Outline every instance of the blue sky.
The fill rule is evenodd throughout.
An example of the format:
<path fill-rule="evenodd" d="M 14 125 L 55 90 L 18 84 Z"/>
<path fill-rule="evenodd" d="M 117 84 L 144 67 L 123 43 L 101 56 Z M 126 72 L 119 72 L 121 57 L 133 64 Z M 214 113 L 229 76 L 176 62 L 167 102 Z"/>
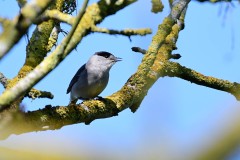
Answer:
<path fill-rule="evenodd" d="M 92 152 L 99 156 L 121 155 L 124 151 L 126 157 L 152 157 L 157 159 L 174 153 L 180 157 L 194 153 L 200 148 L 206 145 L 217 137 L 226 124 L 231 123 L 231 117 L 237 113 L 240 113 L 239 104 L 233 96 L 224 92 L 193 84 L 178 78 L 170 78 L 166 77 L 158 80 L 150 90 L 136 113 L 132 114 L 129 109 L 122 112 L 116 117 L 94 121 L 91 125 L 78 124 L 64 127 L 60 130 L 24 134 L 17 136 L 13 135 L 6 140 L 0 142 L 0 146 L 19 149 L 19 145 L 26 150 L 32 150 L 43 153 L 49 150 L 53 152 L 74 155 L 79 155 L 83 154 L 90 157 Z M 120 89 L 141 62 L 142 55 L 131 51 L 132 45 L 147 49 L 151 41 L 152 36 L 156 33 L 158 25 L 170 11 L 166 3 L 163 13 L 156 14 L 150 13 L 151 5 L 150 1 L 140 1 L 105 19 L 99 26 L 113 29 L 136 28 L 143 28 L 148 27 L 152 28 L 153 34 L 144 37 L 136 36 L 131 37 L 131 42 L 125 36 L 112 36 L 96 33 L 87 36 L 69 56 L 51 73 L 35 86 L 35 88 L 52 92 L 55 96 L 53 100 L 41 99 L 33 100 L 27 99 L 23 102 L 29 111 L 41 108 L 48 104 L 55 105 L 68 105 L 69 95 L 64 94 L 72 77 L 78 69 L 94 52 L 103 50 L 108 51 L 119 57 L 123 58 L 122 62 L 117 63 L 111 70 L 110 81 L 106 89 L 102 92 L 101 96 L 107 96 Z M 226 3 L 219 4 L 200 3 L 193 1 L 189 5 L 185 22 L 185 29 L 180 33 L 177 45 L 178 49 L 173 53 L 179 53 L 183 56 L 177 62 L 204 74 L 240 83 L 240 75 L 237 71 L 240 66 L 240 29 L 240 8 L 237 2 L 233 6 Z M 0 71 L 10 78 L 14 77 L 24 62 L 25 54 L 25 48 L 27 41 L 24 37 L 0 63 Z M 0 0 L 0 16 L 14 17 L 18 12 L 18 7 L 15 1 Z M 70 26 L 62 25 L 64 29 L 68 30 Z M 227 158 L 233 160 L 236 156 Z M 0 93 L 4 88 L 0 86 Z M 64 35 L 59 35 L 61 40 Z M 90 4 L 94 2 L 90 0 Z"/>

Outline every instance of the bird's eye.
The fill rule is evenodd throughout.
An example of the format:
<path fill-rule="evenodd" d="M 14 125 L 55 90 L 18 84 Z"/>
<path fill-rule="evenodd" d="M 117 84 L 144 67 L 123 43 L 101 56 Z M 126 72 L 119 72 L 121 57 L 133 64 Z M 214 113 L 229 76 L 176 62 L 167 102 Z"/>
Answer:
<path fill-rule="evenodd" d="M 101 52 L 97 52 L 96 54 L 103 57 L 108 58 L 112 55 L 112 54 L 108 52 L 103 51 Z"/>

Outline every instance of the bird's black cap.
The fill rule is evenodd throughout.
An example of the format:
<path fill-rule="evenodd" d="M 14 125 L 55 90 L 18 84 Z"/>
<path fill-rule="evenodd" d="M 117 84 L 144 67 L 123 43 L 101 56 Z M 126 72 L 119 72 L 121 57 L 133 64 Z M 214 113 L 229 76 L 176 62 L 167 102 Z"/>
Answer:
<path fill-rule="evenodd" d="M 96 52 L 95 55 L 97 55 L 107 58 L 111 56 L 112 54 L 108 52 L 104 51 L 99 51 L 101 52 Z"/>

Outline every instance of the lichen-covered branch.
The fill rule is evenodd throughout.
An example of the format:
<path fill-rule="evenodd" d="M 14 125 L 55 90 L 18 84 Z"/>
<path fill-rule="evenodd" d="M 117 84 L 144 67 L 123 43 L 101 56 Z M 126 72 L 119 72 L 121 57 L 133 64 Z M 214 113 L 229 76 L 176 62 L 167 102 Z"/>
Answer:
<path fill-rule="evenodd" d="M 32 88 L 29 92 L 27 92 L 25 96 L 29 98 L 35 99 L 38 98 L 46 98 L 53 99 L 54 95 L 50 92 L 37 90 L 37 89 Z M 9 81 L 8 78 L 6 78 L 0 71 L 0 83 L 4 86 L 2 87 L 6 88 Z"/>
<path fill-rule="evenodd" d="M 35 0 L 35 1 L 28 3 L 22 8 L 20 13 L 13 21 L 3 28 L 3 31 L 0 36 L 0 59 L 14 46 L 26 32 L 27 30 L 33 22 L 33 20 L 45 10 L 53 1 L 51 0 L 44 0 L 46 1 L 39 0 Z"/>
<path fill-rule="evenodd" d="M 139 106 L 141 102 L 139 100 L 146 95 L 148 90 L 157 79 L 153 80 L 149 78 L 148 73 L 155 60 L 158 51 L 161 46 L 165 41 L 166 37 L 172 32 L 172 27 L 177 23 L 177 19 L 176 15 L 181 15 L 175 13 L 175 16 L 169 15 L 160 26 L 158 31 L 156 35 L 155 35 L 147 53 L 144 56 L 143 60 L 136 73 L 130 77 L 123 87 L 117 92 L 107 97 L 102 101 L 97 100 L 85 101 L 82 104 L 74 106 L 62 107 L 58 106 L 54 107 L 49 106 L 41 110 L 25 113 L 22 120 L 14 121 L 13 126 L 17 126 L 17 123 L 21 121 L 24 123 L 26 122 L 26 128 L 21 128 L 14 133 L 18 134 L 37 130 L 56 129 L 69 124 L 73 124 L 82 122 L 89 123 L 94 119 L 111 117 L 117 115 L 117 113 L 121 111 L 126 108 L 130 107 L 134 113 L 137 109 L 132 106 Z M 179 12 L 183 12 L 184 7 L 177 6 Z M 5 136 L 10 134 L 15 132 L 6 133 Z M 100 3 L 105 3 L 105 1 L 101 1 Z M 84 20 L 82 18 L 81 22 Z M 186 7 L 188 3 L 186 3 Z"/>
<path fill-rule="evenodd" d="M 53 28 L 48 40 L 48 43 L 46 49 L 47 52 L 50 52 L 53 47 L 56 46 L 58 38 L 58 36 L 61 31 L 60 24 L 58 23 L 56 24 L 55 24 L 54 28 Z"/>
<path fill-rule="evenodd" d="M 41 98 L 46 98 L 53 99 L 54 97 L 54 95 L 50 92 L 46 91 L 42 91 L 32 88 L 25 96 L 32 99 Z"/>
<path fill-rule="evenodd" d="M 11 88 L 6 90 L 3 93 L 0 97 L 0 110 L 2 110 L 9 107 L 11 103 L 15 100 L 20 97 L 35 84 L 48 73 L 54 68 L 55 68 L 58 63 L 62 60 L 63 54 L 76 29 L 78 24 L 80 21 L 83 15 L 88 2 L 88 0 L 85 0 L 84 3 L 82 10 L 79 13 L 75 23 L 67 37 L 65 37 L 63 41 L 49 57 L 45 59 L 31 72 L 27 75 L 19 82 Z"/>
<path fill-rule="evenodd" d="M 59 129 L 64 126 L 72 124 L 81 123 L 89 124 L 95 119 L 105 118 L 115 116 L 121 111 L 128 107 L 126 105 L 125 107 L 121 106 L 117 107 L 116 103 L 110 99 L 107 98 L 102 101 L 96 100 L 85 101 L 81 104 L 77 105 L 65 106 L 58 106 L 54 107 L 50 106 L 46 106 L 44 109 L 40 109 L 36 111 L 26 112 L 28 113 L 19 113 L 17 120 L 15 119 L 12 120 L 12 123 L 9 124 L 7 128 L 1 128 L 2 124 L 2 121 L 0 121 L 0 139 L 6 139 L 9 135 L 14 134 L 20 134 L 28 132 L 37 131 L 52 130 Z"/>
<path fill-rule="evenodd" d="M 187 6 L 190 1 L 182 0 L 179 1 L 179 2 L 174 5 L 171 12 L 168 17 L 165 18 L 163 22 L 159 26 L 158 30 L 155 36 L 154 36 L 147 52 L 144 56 L 142 63 L 139 65 L 138 70 L 135 76 L 138 79 L 137 83 L 139 83 L 140 87 L 142 90 L 139 94 L 137 99 L 130 107 L 131 111 L 134 112 L 137 110 L 148 91 L 148 90 L 155 82 L 161 75 L 162 69 L 162 65 L 166 61 L 171 58 L 171 54 L 172 50 L 176 49 L 175 43 L 177 39 L 179 31 L 183 28 L 179 26 L 182 26 L 178 22 L 181 17 L 184 17 Z M 142 77 L 140 82 L 138 77 Z"/>
<path fill-rule="evenodd" d="M 35 24 L 39 24 L 43 22 L 44 21 L 45 21 L 52 19 L 60 21 L 58 22 L 63 22 L 69 24 L 69 25 L 73 25 L 74 23 L 75 17 L 72 16 L 68 14 L 64 13 L 63 13 L 60 11 L 56 9 L 51 9 L 53 10 L 47 10 L 40 16 L 36 19 L 34 21 Z"/>
<path fill-rule="evenodd" d="M 49 38 L 53 29 L 58 23 L 53 20 L 48 20 L 36 26 L 36 27 L 28 44 L 27 43 L 26 52 L 26 57 L 25 62 L 21 68 L 20 69 L 18 73 L 14 78 L 9 80 L 6 89 L 7 90 L 12 87 L 23 78 L 37 66 L 44 58 L 47 54 L 48 52 L 48 48 L 46 47 L 49 43 Z M 27 93 L 30 89 L 28 89 L 23 95 L 19 96 L 17 100 L 14 101 L 9 108 L 14 109 L 18 109 L 19 106 L 23 98 Z M 63 0 L 56 0 L 47 8 L 51 9 L 55 9 L 62 10 Z"/>
<path fill-rule="evenodd" d="M 142 53 L 143 55 L 147 53 L 147 51 L 146 50 L 139 47 L 132 47 L 132 49 L 131 47 L 132 51 Z"/>
<path fill-rule="evenodd" d="M 9 104 L 21 95 L 28 90 L 35 84 L 45 76 L 61 62 L 76 46 L 82 39 L 85 36 L 90 32 L 92 26 L 99 23 L 107 16 L 115 13 L 119 10 L 131 4 L 137 0 L 129 0 L 121 1 L 121 4 L 112 2 L 108 4 L 103 0 L 88 7 L 85 13 L 81 19 L 81 23 L 77 23 L 77 18 L 74 24 L 78 24 L 72 38 L 69 38 L 71 31 L 68 35 L 58 47 L 46 58 L 31 72 L 25 77 L 15 85 L 11 88 L 5 91 L 0 97 L 0 109 L 7 108 Z M 64 48 L 64 52 L 62 52 L 63 50 Z M 66 41 L 69 40 L 69 44 L 68 41 Z"/>
<path fill-rule="evenodd" d="M 151 0 L 152 4 L 152 10 L 150 10 L 154 13 L 162 12 L 162 11 L 164 7 L 161 0 Z"/>
<path fill-rule="evenodd" d="M 235 82 L 234 83 L 228 82 L 230 81 L 214 78 L 216 77 L 206 76 L 189 68 L 182 66 L 178 63 L 174 62 L 169 62 L 165 64 L 165 75 L 171 77 L 178 77 L 185 80 L 189 81 L 192 83 L 193 83 L 211 88 L 223 91 L 230 93 L 235 96 L 237 100 L 240 100 L 240 84 Z"/>
<path fill-rule="evenodd" d="M 116 34 L 127 36 L 137 35 L 146 36 L 144 35 L 150 34 L 152 33 L 150 28 L 138 29 L 129 29 L 119 30 L 121 31 L 117 30 L 109 29 L 105 28 L 102 28 L 94 26 L 93 28 L 92 26 L 92 31 L 95 32 L 104 33 L 112 35 L 118 35 Z"/>

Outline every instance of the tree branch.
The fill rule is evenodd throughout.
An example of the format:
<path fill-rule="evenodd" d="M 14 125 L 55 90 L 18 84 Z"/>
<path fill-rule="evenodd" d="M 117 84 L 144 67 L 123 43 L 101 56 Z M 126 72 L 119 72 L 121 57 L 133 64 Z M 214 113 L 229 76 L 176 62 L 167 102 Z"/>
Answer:
<path fill-rule="evenodd" d="M 79 13 L 76 19 L 76 21 L 67 37 L 65 37 L 63 41 L 49 57 L 45 59 L 31 72 L 24 78 L 18 83 L 13 87 L 5 91 L 0 97 L 0 110 L 2 110 L 9 107 L 10 104 L 15 100 L 22 95 L 28 90 L 42 78 L 54 68 L 55 68 L 58 63 L 62 60 L 62 56 L 65 50 L 75 31 L 85 11 L 86 5 L 87 7 L 88 0 L 85 0 L 83 6 L 82 10 Z M 52 57 L 55 56 L 55 58 Z M 52 60 L 54 59 L 55 61 Z"/>
<path fill-rule="evenodd" d="M 154 13 L 162 12 L 162 11 L 164 7 L 161 0 L 151 0 L 152 4 L 152 9 L 150 10 Z"/>
<path fill-rule="evenodd" d="M 90 30 L 92 25 L 99 23 L 107 16 L 113 14 L 119 10 L 136 1 L 134 0 L 126 0 L 121 2 L 121 4 L 117 4 L 112 2 L 107 5 L 105 0 L 103 0 L 98 2 L 98 4 L 94 4 L 91 6 L 89 6 L 86 12 L 82 18 L 83 12 L 79 12 L 78 17 L 75 22 L 77 26 L 76 30 L 72 30 L 75 33 L 71 36 L 70 32 L 67 37 L 65 37 L 62 43 L 46 58 L 31 72 L 14 86 L 3 93 L 0 97 L 0 110 L 6 108 L 16 99 L 21 95 L 22 95 L 51 71 L 72 51 L 81 40 Z M 81 19 L 81 23 L 77 22 Z M 86 10 L 83 7 L 82 10 Z M 110 12 L 106 12 L 106 10 L 109 11 Z M 68 42 L 69 39 L 69 44 Z M 74 25 L 73 28 L 74 29 Z"/>
<path fill-rule="evenodd" d="M 3 31 L 0 36 L 0 59 L 16 44 L 26 32 L 29 27 L 33 22 L 33 20 L 45 10 L 49 5 L 49 4 L 53 2 L 52 0 L 44 0 L 46 1 L 39 0 L 35 0 L 35 2 L 27 3 L 21 10 L 21 12 L 13 21 L 3 28 Z"/>
<path fill-rule="evenodd" d="M 26 97 L 33 99 L 40 98 L 44 98 L 53 99 L 54 97 L 54 95 L 50 92 L 37 90 L 37 89 L 32 88 L 25 96 Z"/>
<path fill-rule="evenodd" d="M 150 28 L 140 29 L 129 29 L 119 30 L 121 31 L 117 30 L 110 29 L 104 28 L 100 28 L 96 26 L 94 26 L 93 28 L 92 26 L 92 31 L 95 32 L 104 33 L 112 35 L 116 35 L 117 34 L 130 37 L 130 36 L 135 35 L 139 35 L 144 36 L 148 34 L 151 34 L 152 33 Z"/>
<path fill-rule="evenodd" d="M 74 23 L 75 17 L 72 16 L 68 14 L 64 13 L 63 13 L 60 11 L 56 9 L 52 9 L 54 10 L 47 10 L 39 17 L 34 20 L 35 25 L 36 24 L 39 24 L 43 22 L 44 21 L 45 21 L 52 19 L 60 21 L 58 22 L 63 22 L 69 24 L 69 25 L 73 25 Z"/>
<path fill-rule="evenodd" d="M 181 0 L 178 7 L 177 3 L 173 8 L 175 7 L 175 11 L 171 13 L 164 21 L 159 27 L 158 33 L 154 36 L 151 44 L 148 51 L 144 56 L 143 60 L 136 73 L 130 77 L 123 87 L 118 91 L 110 96 L 106 97 L 106 99 L 102 101 L 97 100 L 85 101 L 82 104 L 74 106 L 74 105 L 66 107 L 60 106 L 53 107 L 49 106 L 41 110 L 26 113 L 22 116 L 21 120 L 15 120 L 12 124 L 14 132 L 10 131 L 6 134 L 7 136 L 13 133 L 19 134 L 32 131 L 52 129 L 57 129 L 69 124 L 73 124 L 77 123 L 84 122 L 88 124 L 95 119 L 108 117 L 115 116 L 119 112 L 129 107 L 133 112 L 138 108 L 133 108 L 140 105 L 143 98 L 147 93 L 149 89 L 159 77 L 153 78 L 149 77 L 149 73 L 152 69 L 152 65 L 154 64 L 159 48 L 165 43 L 170 41 L 166 41 L 167 36 L 171 33 L 170 37 L 175 34 L 176 30 L 171 28 L 178 25 L 177 20 L 184 9 L 187 5 L 189 1 Z M 58 57 L 52 56 L 57 53 L 53 53 L 49 57 L 45 58 L 41 65 L 38 67 L 19 83 L 25 84 L 29 84 L 29 80 L 31 82 L 32 78 L 36 79 L 38 75 L 46 72 L 43 67 L 49 66 L 53 67 L 49 63 L 45 64 L 47 58 L 51 57 L 50 60 L 54 59 L 58 60 L 61 55 L 57 54 Z M 110 3 L 109 7 L 111 6 L 111 13 L 113 13 L 113 10 L 125 7 Z M 130 4 L 135 1 L 123 1 L 124 5 Z M 106 14 L 106 6 L 101 11 L 101 15 Z M 24 127 L 18 127 L 20 122 L 25 124 L 26 128 Z M 82 34 L 83 30 L 79 30 L 77 29 L 76 34 Z M 95 11 L 94 14 L 99 13 L 98 8 L 94 8 Z M 70 50 L 67 45 L 67 47 L 64 54 L 68 54 L 67 51 Z M 99 4 L 103 3 L 106 5 L 106 1 L 100 1 Z M 186 2 L 184 7 L 183 5 L 183 1 Z M 84 22 L 84 17 L 80 22 Z M 97 19 L 97 23 L 102 20 Z M 90 9 L 88 8 L 85 16 Z M 174 48 L 173 45 L 169 47 Z M 37 72 L 34 75 L 33 72 Z M 37 79 L 41 79 L 38 76 Z M 179 14 L 175 12 L 180 12 Z M 5 133 L 8 132 L 4 130 Z M 87 17 L 89 18 L 89 14 Z M 0 101 L 1 103 L 1 96 Z"/>
<path fill-rule="evenodd" d="M 141 47 L 132 47 L 132 49 L 131 47 L 132 51 L 142 53 L 143 55 L 147 53 L 148 52 L 144 49 L 139 48 Z"/>
<path fill-rule="evenodd" d="M 211 88 L 227 92 L 232 94 L 238 100 L 240 100 L 240 84 L 235 82 L 234 83 L 228 82 L 230 81 L 215 78 L 210 76 L 206 76 L 200 73 L 193 70 L 180 65 L 179 63 L 173 62 L 168 62 L 166 65 L 165 75 L 171 77 L 178 77 L 185 80 L 189 81 L 192 83 L 193 83 Z"/>
<path fill-rule="evenodd" d="M 81 104 L 77 105 L 65 106 L 58 106 L 54 107 L 50 106 L 47 106 L 43 109 L 35 111 L 24 113 L 20 113 L 17 120 L 15 119 L 12 120 L 12 123 L 9 123 L 8 127 L 3 127 L 1 128 L 2 124 L 0 120 L 0 139 L 6 139 L 9 135 L 14 134 L 20 134 L 29 132 L 36 131 L 52 130 L 59 129 L 64 126 L 73 124 L 80 123 L 90 124 L 93 120 L 115 116 L 120 112 L 128 106 L 123 107 L 123 106 L 116 107 L 116 103 L 110 99 L 107 98 L 102 101 L 96 100 L 85 101 Z"/>
<path fill-rule="evenodd" d="M 183 29 L 182 25 L 184 17 L 185 17 L 186 9 L 190 1 L 188 0 L 181 0 L 173 6 L 170 14 L 163 20 L 162 24 L 159 25 L 158 30 L 156 34 L 153 38 L 148 50 L 144 56 L 142 63 L 139 65 L 138 70 L 136 76 L 137 80 L 139 76 L 142 79 L 137 81 L 141 84 L 137 84 L 143 86 L 143 90 L 139 93 L 137 100 L 130 106 L 131 111 L 134 112 L 137 110 L 145 96 L 146 96 L 148 89 L 146 88 L 150 88 L 161 75 L 162 77 L 162 73 L 164 70 L 163 66 L 165 62 L 172 58 L 171 56 L 171 52 L 175 49 L 176 49 L 176 43 L 178 36 L 180 30 Z"/>
<path fill-rule="evenodd" d="M 4 86 L 2 87 L 6 88 L 8 81 L 8 79 L 3 75 L 4 74 L 0 72 L 0 83 Z"/>
<path fill-rule="evenodd" d="M 24 96 L 32 99 L 41 98 L 46 98 L 53 99 L 54 95 L 50 92 L 37 90 L 37 89 L 32 88 L 32 89 Z M 0 71 L 0 83 L 4 86 L 2 87 L 6 88 L 8 83 L 8 78 L 6 78 Z"/>

